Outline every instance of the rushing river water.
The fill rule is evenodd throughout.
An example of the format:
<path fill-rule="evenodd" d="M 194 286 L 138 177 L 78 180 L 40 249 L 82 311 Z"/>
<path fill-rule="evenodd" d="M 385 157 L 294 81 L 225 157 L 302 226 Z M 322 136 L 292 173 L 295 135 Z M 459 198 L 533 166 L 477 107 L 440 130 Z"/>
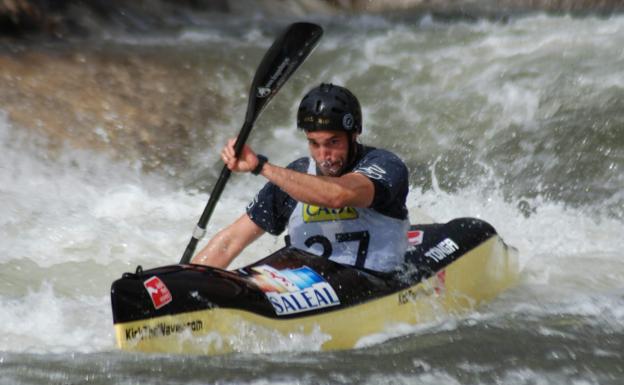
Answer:
<path fill-rule="evenodd" d="M 258 61 L 283 23 L 254 18 L 224 22 L 167 35 L 144 37 L 112 36 L 99 40 L 98 55 L 117 55 L 121 52 L 144 52 L 154 64 L 142 69 L 160 84 L 176 84 L 173 73 L 153 70 L 163 62 L 196 73 L 196 81 L 213 91 L 213 116 L 206 116 L 203 124 L 188 124 L 189 135 L 171 139 L 166 150 L 145 144 L 141 153 L 114 141 L 103 121 L 58 138 L 18 126 L 5 111 L 0 113 L 0 384 L 406 384 L 622 384 L 624 374 L 624 17 L 598 18 L 531 16 L 502 23 L 489 21 L 440 23 L 427 17 L 413 20 L 372 17 L 316 19 L 327 30 L 318 48 L 280 92 L 258 122 L 249 140 L 252 146 L 282 166 L 307 150 L 294 126 L 296 107 L 305 90 L 324 80 L 346 85 L 360 97 L 364 113 L 364 143 L 391 149 L 406 159 L 412 173 L 408 208 L 421 210 L 439 222 L 462 216 L 480 217 L 493 224 L 506 241 L 519 249 L 522 272 L 519 285 L 486 306 L 461 317 L 441 315 L 439 321 L 419 326 L 399 326 L 385 334 L 366 337 L 359 349 L 337 352 L 318 352 L 322 336 L 291 336 L 257 344 L 249 343 L 238 353 L 215 357 L 127 354 L 115 348 L 109 294 L 110 282 L 139 265 L 150 267 L 178 262 L 220 168 L 217 154 L 225 139 L 237 132 L 243 120 L 247 89 Z M 238 216 L 263 182 L 259 177 L 233 176 L 209 225 L 209 235 Z M 278 248 L 283 240 L 265 235 L 235 262 L 238 266 Z M 90 135 L 108 142 L 113 151 L 75 144 L 78 137 Z M 19 101 L 26 116 L 42 114 L 32 98 Z M 113 105 L 107 119 L 124 125 L 124 114 Z M 186 90 L 168 86 L 163 98 L 177 99 Z M 86 52 L 85 43 L 61 47 L 65 51 Z M 103 83 L 103 92 L 114 92 L 116 85 Z M 138 110 L 148 121 L 152 112 Z M 62 99 L 64 90 L 50 90 Z M 53 55 L 47 46 L 41 55 Z"/>

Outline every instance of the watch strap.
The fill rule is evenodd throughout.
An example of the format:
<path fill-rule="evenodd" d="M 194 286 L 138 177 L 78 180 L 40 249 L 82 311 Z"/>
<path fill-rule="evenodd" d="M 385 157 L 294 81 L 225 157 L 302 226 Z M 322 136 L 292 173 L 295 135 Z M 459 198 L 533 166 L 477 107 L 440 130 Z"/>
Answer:
<path fill-rule="evenodd" d="M 265 164 L 268 160 L 268 158 L 263 155 L 259 154 L 257 154 L 258 161 L 258 165 L 250 172 L 255 175 L 259 175 L 261 172 Z"/>

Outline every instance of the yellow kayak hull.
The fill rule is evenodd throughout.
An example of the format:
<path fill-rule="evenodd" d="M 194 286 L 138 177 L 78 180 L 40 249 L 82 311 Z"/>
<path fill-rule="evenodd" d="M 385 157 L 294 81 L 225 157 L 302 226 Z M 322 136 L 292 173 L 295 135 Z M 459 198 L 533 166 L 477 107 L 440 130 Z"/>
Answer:
<path fill-rule="evenodd" d="M 398 324 L 414 325 L 441 319 L 451 314 L 455 315 L 467 312 L 491 300 L 517 282 L 519 273 L 517 251 L 505 244 L 499 236 L 495 234 L 433 275 L 414 285 L 384 296 L 350 306 L 295 318 L 283 319 L 263 316 L 247 310 L 219 307 L 167 315 L 134 321 L 118 323 L 114 325 L 117 344 L 122 350 L 148 352 L 198 354 L 217 354 L 250 349 L 257 350 L 259 345 L 278 339 L 286 340 L 307 335 L 317 336 L 320 350 L 350 349 L 358 346 L 365 337 L 389 331 Z"/>

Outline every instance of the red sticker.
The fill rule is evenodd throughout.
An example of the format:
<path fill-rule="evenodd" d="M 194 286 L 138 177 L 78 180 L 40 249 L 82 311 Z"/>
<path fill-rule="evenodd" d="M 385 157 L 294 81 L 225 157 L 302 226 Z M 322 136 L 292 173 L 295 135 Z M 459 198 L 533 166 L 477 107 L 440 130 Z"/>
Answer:
<path fill-rule="evenodd" d="M 444 288 L 445 288 L 446 284 L 446 272 L 447 271 L 443 270 L 436 274 L 437 278 L 437 283 L 435 287 L 435 292 L 439 295 Z"/>
<path fill-rule="evenodd" d="M 144 281 L 144 285 L 150 296 L 154 305 L 155 309 L 159 309 L 172 301 L 172 296 L 169 290 L 161 280 L 156 276 Z"/>
<path fill-rule="evenodd" d="M 422 244 L 424 232 L 419 230 L 411 230 L 407 232 L 408 242 L 410 246 L 414 246 Z"/>

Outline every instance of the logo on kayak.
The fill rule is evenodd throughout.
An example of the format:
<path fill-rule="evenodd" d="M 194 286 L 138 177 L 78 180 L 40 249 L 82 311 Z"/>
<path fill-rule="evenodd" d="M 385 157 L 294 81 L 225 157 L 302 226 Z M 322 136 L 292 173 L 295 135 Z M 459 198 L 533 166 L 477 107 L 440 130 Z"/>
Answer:
<path fill-rule="evenodd" d="M 332 221 L 356 219 L 358 218 L 358 212 L 354 208 L 348 207 L 337 209 L 331 209 L 302 203 L 303 219 L 305 223 L 316 222 Z"/>
<path fill-rule="evenodd" d="M 433 259 L 438 262 L 453 254 L 455 251 L 459 250 L 459 246 L 450 238 L 446 238 L 435 246 L 428 250 L 424 255 Z"/>
<path fill-rule="evenodd" d="M 145 288 L 150 296 L 155 309 L 159 309 L 166 305 L 172 301 L 172 296 L 169 290 L 159 277 L 155 276 L 143 282 Z"/>
<path fill-rule="evenodd" d="M 436 294 L 441 294 L 445 288 L 446 286 L 446 270 L 442 270 L 436 274 L 437 280 L 437 282 L 434 287 Z"/>
<path fill-rule="evenodd" d="M 446 287 L 446 271 L 442 270 L 436 274 L 435 278 L 429 280 L 419 284 L 415 287 L 411 287 L 398 293 L 398 301 L 399 305 L 404 305 L 410 303 L 414 303 L 424 299 L 429 301 L 434 295 L 442 295 Z"/>
<path fill-rule="evenodd" d="M 407 232 L 408 244 L 411 247 L 420 245 L 423 241 L 424 231 L 418 230 L 411 230 Z"/>
<path fill-rule="evenodd" d="M 307 266 L 295 269 L 278 270 L 267 265 L 262 265 L 252 268 L 257 272 L 252 279 L 261 289 L 273 307 L 278 316 L 305 312 L 338 305 L 340 301 L 332 286 L 315 271 Z"/>

